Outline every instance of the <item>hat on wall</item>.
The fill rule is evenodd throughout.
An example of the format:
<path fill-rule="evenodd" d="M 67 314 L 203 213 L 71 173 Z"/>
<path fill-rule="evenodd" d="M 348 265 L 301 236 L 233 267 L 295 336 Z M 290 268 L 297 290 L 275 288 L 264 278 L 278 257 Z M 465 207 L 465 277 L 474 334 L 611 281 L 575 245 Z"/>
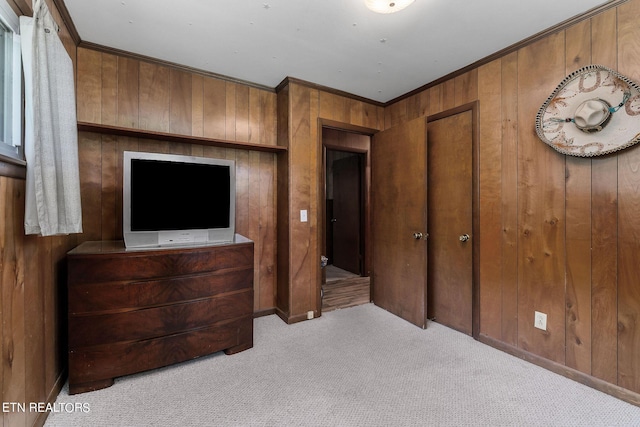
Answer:
<path fill-rule="evenodd" d="M 590 157 L 608 154 L 628 147 L 640 142 L 640 85 L 611 69 L 598 65 L 589 65 L 572 73 L 565 78 L 543 104 L 536 117 L 536 131 L 541 140 L 559 152 L 568 155 L 584 157 Z"/>

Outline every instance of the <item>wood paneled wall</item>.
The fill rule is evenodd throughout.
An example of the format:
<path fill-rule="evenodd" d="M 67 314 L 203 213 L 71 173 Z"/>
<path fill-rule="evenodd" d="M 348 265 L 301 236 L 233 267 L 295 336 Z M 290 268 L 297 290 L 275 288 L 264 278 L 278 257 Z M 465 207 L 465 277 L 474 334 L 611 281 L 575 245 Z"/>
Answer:
<path fill-rule="evenodd" d="M 640 147 L 636 146 L 611 156 L 589 159 L 564 156 L 554 151 L 537 138 L 534 127 L 535 115 L 544 101 L 566 75 L 584 65 L 599 64 L 611 67 L 640 83 L 640 0 L 630 0 L 477 68 L 390 105 L 385 110 L 386 127 L 420 116 L 433 114 L 478 99 L 480 108 L 480 331 L 482 336 L 640 394 L 640 288 L 638 284 L 638 260 L 640 256 L 640 220 L 637 213 L 640 208 Z M 548 313 L 548 331 L 533 328 L 534 310 Z"/>
<path fill-rule="evenodd" d="M 298 82 L 289 82 L 279 92 L 280 104 L 286 110 L 279 113 L 286 115 L 279 124 L 279 144 L 288 147 L 287 165 L 288 176 L 279 176 L 279 199 L 287 200 L 287 204 L 278 208 L 278 223 L 282 237 L 279 247 L 278 314 L 289 323 L 306 319 L 307 311 L 313 311 L 316 317 L 319 313 L 319 296 L 317 286 L 320 275 L 320 261 L 319 244 L 321 237 L 319 188 L 322 175 L 321 142 L 319 136 L 320 119 L 371 129 L 383 128 L 384 107 L 346 97 Z M 300 210 L 308 210 L 308 222 L 300 222 Z"/>
<path fill-rule="evenodd" d="M 183 135 L 268 145 L 276 145 L 276 93 L 129 57 L 80 47 L 78 51 L 77 74 L 78 121 Z M 236 232 L 255 241 L 254 311 L 259 312 L 273 310 L 275 306 L 276 260 L 276 196 L 277 162 L 275 153 L 216 147 L 80 132 L 79 143 L 84 232 L 80 240 L 107 240 L 122 239 L 122 153 L 127 150 L 181 154 L 236 160 Z"/>
<path fill-rule="evenodd" d="M 20 403 L 54 401 L 63 383 L 66 366 L 66 356 L 65 263 L 66 252 L 76 246 L 76 236 L 40 237 L 24 235 L 24 204 L 25 180 L 0 176 L 0 275 L 1 357 L 0 372 L 2 401 Z M 18 411 L 3 412 L 0 424 L 6 426 L 22 426 L 43 425 L 46 415 L 29 411 L 24 412 Z M 53 1 L 47 1 L 51 13 L 60 26 L 59 34 L 72 60 L 76 61 L 76 47 Z M 20 0 L 18 5 L 30 14 L 30 5 Z M 21 13 L 21 8 L 15 7 L 16 12 Z"/>

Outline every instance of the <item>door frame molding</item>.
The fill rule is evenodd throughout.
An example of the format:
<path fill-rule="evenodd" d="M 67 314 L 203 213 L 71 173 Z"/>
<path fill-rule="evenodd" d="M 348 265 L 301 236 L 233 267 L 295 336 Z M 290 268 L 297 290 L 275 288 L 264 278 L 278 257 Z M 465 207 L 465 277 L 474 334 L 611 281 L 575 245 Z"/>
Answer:
<path fill-rule="evenodd" d="M 478 100 L 435 114 L 427 116 L 427 130 L 430 122 L 456 115 L 467 111 L 471 111 L 472 117 L 472 237 L 472 307 L 472 337 L 478 341 L 480 330 L 480 291 L 479 286 L 480 282 L 479 273 L 480 240 L 479 213 L 479 155 L 480 151 L 479 143 L 480 139 L 479 116 L 479 102 Z M 427 216 L 429 207 L 427 205 Z"/>
<path fill-rule="evenodd" d="M 353 133 L 367 136 L 371 138 L 379 130 L 326 119 L 318 118 L 318 155 L 320 166 L 318 184 L 318 222 L 317 231 L 318 253 L 322 255 L 326 245 L 326 172 L 326 149 L 364 154 L 365 163 L 362 171 L 364 187 L 364 210 L 363 214 L 364 226 L 363 238 L 364 242 L 364 251 L 363 274 L 369 276 L 371 265 L 370 261 L 371 249 L 370 222 L 370 176 L 367 176 L 367 168 L 370 164 L 370 144 L 368 149 L 361 149 L 335 144 L 325 144 L 323 138 L 323 128 L 330 128 L 339 131 Z M 319 268 L 316 280 L 316 291 L 318 295 L 316 309 L 318 313 L 322 315 L 322 299 L 320 295 L 323 282 L 323 269 Z"/>

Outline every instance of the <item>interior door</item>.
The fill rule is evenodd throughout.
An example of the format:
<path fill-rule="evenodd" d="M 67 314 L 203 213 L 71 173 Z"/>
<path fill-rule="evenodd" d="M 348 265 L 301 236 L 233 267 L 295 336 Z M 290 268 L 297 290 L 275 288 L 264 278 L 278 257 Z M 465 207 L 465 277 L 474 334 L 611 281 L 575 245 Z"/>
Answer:
<path fill-rule="evenodd" d="M 361 216 L 361 179 L 360 156 L 356 154 L 333 161 L 333 216 L 331 220 L 333 224 L 333 265 L 344 270 L 357 274 L 361 274 L 361 226 L 360 222 Z"/>
<path fill-rule="evenodd" d="M 429 122 L 428 171 L 428 216 L 429 250 L 428 256 L 429 274 L 428 317 L 447 326 L 472 335 L 473 317 L 473 237 L 473 135 L 472 110 L 467 111 Z"/>
<path fill-rule="evenodd" d="M 426 118 L 419 118 L 373 135 L 371 151 L 372 161 L 372 195 L 371 224 L 373 244 L 372 263 L 372 283 L 373 303 L 422 328 L 426 328 L 426 308 L 427 248 L 426 231 L 427 221 L 426 212 L 427 192 L 426 181 L 427 131 Z"/>

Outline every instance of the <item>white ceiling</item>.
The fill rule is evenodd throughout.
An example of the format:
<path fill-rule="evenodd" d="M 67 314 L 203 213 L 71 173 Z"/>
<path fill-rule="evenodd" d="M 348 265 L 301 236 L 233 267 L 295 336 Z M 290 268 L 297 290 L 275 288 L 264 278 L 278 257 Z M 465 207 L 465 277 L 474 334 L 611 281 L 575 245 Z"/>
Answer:
<path fill-rule="evenodd" d="M 381 15 L 369 11 L 360 0 L 64 0 L 68 10 L 82 40 L 172 62 L 273 88 L 286 77 L 293 77 L 381 102 L 389 101 L 566 20 L 607 2 L 602 0 L 418 0 L 406 9 L 395 14 Z"/>

